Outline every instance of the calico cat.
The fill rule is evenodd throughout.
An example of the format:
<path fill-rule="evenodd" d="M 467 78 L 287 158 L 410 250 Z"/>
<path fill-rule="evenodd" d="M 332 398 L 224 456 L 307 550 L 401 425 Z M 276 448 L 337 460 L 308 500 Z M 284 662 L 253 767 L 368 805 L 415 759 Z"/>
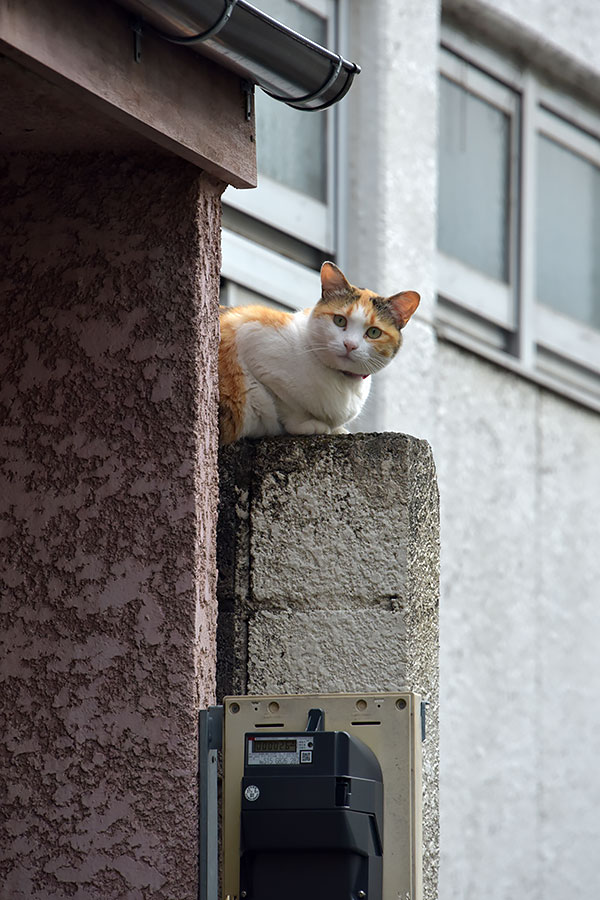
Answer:
<path fill-rule="evenodd" d="M 286 433 L 297 435 L 345 433 L 344 425 L 356 417 L 364 405 L 370 390 L 370 377 L 389 363 L 401 346 L 403 329 L 419 304 L 419 293 L 407 291 L 385 298 L 351 285 L 338 267 L 331 262 L 324 262 L 321 271 L 322 296 L 314 308 L 292 313 L 259 306 L 221 308 L 221 339 L 219 351 L 219 381 L 220 387 L 219 420 L 221 445 L 228 444 L 244 437 L 256 437 Z"/>

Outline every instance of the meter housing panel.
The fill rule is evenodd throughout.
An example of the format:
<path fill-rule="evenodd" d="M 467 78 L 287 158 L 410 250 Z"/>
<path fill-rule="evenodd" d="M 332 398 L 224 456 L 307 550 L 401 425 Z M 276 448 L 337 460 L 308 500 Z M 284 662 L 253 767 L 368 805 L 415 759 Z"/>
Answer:
<path fill-rule="evenodd" d="M 350 900 L 365 897 L 369 900 L 422 900 L 421 698 L 412 692 L 351 694 L 242 696 L 224 698 L 223 791 L 223 871 L 221 897 L 225 900 L 298 900 L 311 896 Z M 317 708 L 324 710 L 323 731 L 305 731 L 308 716 Z"/>

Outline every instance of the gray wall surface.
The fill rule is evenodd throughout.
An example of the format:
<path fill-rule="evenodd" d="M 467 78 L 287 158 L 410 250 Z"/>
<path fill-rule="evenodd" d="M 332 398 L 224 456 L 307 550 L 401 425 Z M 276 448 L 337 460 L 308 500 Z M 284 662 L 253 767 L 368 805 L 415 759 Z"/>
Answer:
<path fill-rule="evenodd" d="M 600 517 L 600 417 L 445 345 L 439 354 L 442 370 L 437 448 L 443 511 L 442 520 L 441 704 L 442 804 L 442 898 L 479 896 L 483 886 L 490 897 L 524 896 L 537 900 L 574 896 L 594 900 L 600 889 L 595 853 L 600 837 L 600 781 L 594 761 L 600 745 L 600 724 L 596 700 L 600 686 L 600 613 L 599 604 L 600 562 L 597 552 Z"/>
<path fill-rule="evenodd" d="M 441 594 L 440 785 L 441 831 L 440 900 L 501 900 L 520 896 L 532 900 L 597 899 L 600 883 L 595 857 L 600 840 L 600 782 L 596 762 L 600 740 L 598 648 L 600 644 L 600 415 L 438 338 L 433 323 L 435 308 L 437 42 L 440 10 L 438 0 L 358 0 L 352 4 L 354 50 L 364 69 L 348 99 L 350 188 L 356 223 L 349 238 L 348 277 L 386 293 L 411 287 L 423 293 L 422 306 L 407 328 L 400 358 L 374 381 L 374 397 L 356 428 L 409 432 L 431 442 L 439 474 L 441 510 Z M 572 5 L 505 0 L 495 3 L 453 0 L 445 5 L 470 25 L 519 48 L 551 69 L 567 58 L 567 70 L 595 85 L 600 65 L 600 6 L 593 0 Z"/>

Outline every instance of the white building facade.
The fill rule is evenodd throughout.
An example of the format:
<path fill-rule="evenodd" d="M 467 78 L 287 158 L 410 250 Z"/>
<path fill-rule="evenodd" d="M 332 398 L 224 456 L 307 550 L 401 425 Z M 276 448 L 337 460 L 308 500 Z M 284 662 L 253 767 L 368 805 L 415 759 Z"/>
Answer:
<path fill-rule="evenodd" d="M 353 283 L 385 293 L 414 288 L 423 295 L 419 312 L 407 327 L 401 358 L 376 380 L 369 408 L 354 430 L 404 431 L 430 440 L 438 468 L 442 516 L 441 675 L 441 825 L 440 900 L 565 900 L 595 900 L 600 894 L 596 849 L 600 844 L 600 711 L 600 408 L 600 4 L 595 0 L 569 3 L 516 0 L 405 0 L 263 0 L 259 6 L 321 43 L 334 46 L 364 69 L 345 100 L 328 113 L 301 113 L 257 97 L 260 186 L 256 192 L 226 191 L 223 242 L 224 297 L 233 304 L 255 300 L 296 308 L 313 305 L 317 297 L 320 261 L 333 257 Z"/>

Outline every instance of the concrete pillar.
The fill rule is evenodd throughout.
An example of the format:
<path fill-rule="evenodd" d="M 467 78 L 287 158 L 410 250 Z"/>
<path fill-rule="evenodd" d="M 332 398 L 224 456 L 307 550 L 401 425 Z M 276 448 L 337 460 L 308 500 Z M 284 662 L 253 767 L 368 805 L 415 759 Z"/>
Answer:
<path fill-rule="evenodd" d="M 143 898 L 197 900 L 197 708 L 214 699 L 215 569 L 213 543 L 217 500 L 216 431 L 220 186 L 183 161 L 150 153 L 140 158 L 107 155 L 11 156 L 0 160 L 3 276 L 0 407 L 3 484 L 0 500 L 3 705 L 10 711 L 0 730 L 0 758 L 9 795 L 3 809 L 7 829 L 0 874 L 2 900 Z"/>
<path fill-rule="evenodd" d="M 396 361 L 374 378 L 370 400 L 361 418 L 362 427 L 371 431 L 405 430 L 427 438 L 435 446 L 437 414 L 436 399 L 439 395 L 437 361 L 437 334 L 434 326 L 437 289 L 435 266 L 437 218 L 437 194 L 439 35 L 442 0 L 349 0 L 350 20 L 348 51 L 350 58 L 359 60 L 363 69 L 344 102 L 344 116 L 348 126 L 342 143 L 347 155 L 347 213 L 341 228 L 342 251 L 354 284 L 366 285 L 384 294 L 412 288 L 421 294 L 421 304 L 406 331 L 404 346 Z"/>
<path fill-rule="evenodd" d="M 401 434 L 365 434 L 306 438 L 275 438 L 232 445 L 222 451 L 220 463 L 221 493 L 218 539 L 219 588 L 218 693 L 283 693 L 381 691 L 406 688 L 420 692 L 429 701 L 427 738 L 424 748 L 424 814 L 425 898 L 432 900 L 437 896 L 438 830 L 438 595 L 439 567 L 438 496 L 433 459 L 427 442 Z"/>

